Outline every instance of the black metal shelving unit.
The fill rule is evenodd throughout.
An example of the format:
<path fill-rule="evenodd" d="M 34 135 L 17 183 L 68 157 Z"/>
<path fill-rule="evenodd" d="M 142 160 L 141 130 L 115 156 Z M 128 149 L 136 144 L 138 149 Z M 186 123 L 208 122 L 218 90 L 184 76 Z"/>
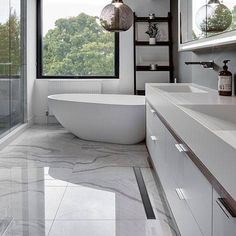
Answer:
<path fill-rule="evenodd" d="M 142 71 L 152 72 L 165 71 L 169 71 L 169 82 L 172 83 L 174 82 L 174 76 L 173 55 L 173 51 L 172 30 L 172 17 L 170 12 L 167 17 L 157 17 L 154 19 L 150 19 L 147 17 L 138 17 L 134 12 L 134 29 L 133 33 L 134 43 L 133 42 L 134 48 L 134 94 L 139 95 L 145 95 L 145 90 L 137 90 L 137 72 Z M 137 51 L 137 47 L 159 47 L 164 46 L 168 48 L 169 52 L 169 65 L 165 66 L 158 66 L 156 70 L 151 70 L 149 66 L 137 65 L 136 62 Z M 137 27 L 137 23 L 146 23 L 144 22 L 149 22 L 168 23 L 168 41 L 157 41 L 155 45 L 150 45 L 149 42 L 143 41 L 139 41 L 136 39 Z"/>

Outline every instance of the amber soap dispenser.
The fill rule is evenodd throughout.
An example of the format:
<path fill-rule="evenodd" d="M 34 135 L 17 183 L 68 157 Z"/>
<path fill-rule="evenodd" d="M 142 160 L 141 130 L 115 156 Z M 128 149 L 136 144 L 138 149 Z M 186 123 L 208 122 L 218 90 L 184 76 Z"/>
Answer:
<path fill-rule="evenodd" d="M 221 71 L 219 72 L 218 81 L 218 89 L 219 95 L 224 96 L 232 96 L 232 74 L 229 70 L 228 72 L 228 67 L 227 65 L 230 60 L 227 60 L 223 61 L 224 65 L 223 67 L 223 71 Z"/>

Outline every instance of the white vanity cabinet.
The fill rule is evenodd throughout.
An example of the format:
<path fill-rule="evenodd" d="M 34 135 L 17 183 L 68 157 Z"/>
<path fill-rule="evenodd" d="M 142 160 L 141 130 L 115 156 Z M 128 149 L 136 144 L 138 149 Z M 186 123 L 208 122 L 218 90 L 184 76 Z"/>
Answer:
<path fill-rule="evenodd" d="M 228 211 L 224 207 L 220 201 L 220 197 L 216 191 L 214 189 L 213 192 L 213 236 L 235 236 L 236 234 L 236 218 L 231 217 L 231 216 Z"/>
<path fill-rule="evenodd" d="M 203 235 L 188 206 L 187 202 L 182 194 L 182 187 L 184 183 L 184 161 L 186 157 L 183 147 L 180 145 L 167 129 L 162 122 L 158 117 L 154 109 L 148 104 L 146 110 L 147 118 L 147 126 L 146 124 L 147 132 L 147 146 L 155 169 L 160 179 L 171 209 L 180 230 L 182 236 L 199 236 Z"/>
<path fill-rule="evenodd" d="M 211 184 L 192 160 L 188 149 L 185 145 L 178 142 L 179 139 L 176 133 L 169 126 L 162 122 L 162 117 L 160 120 L 158 113 L 147 102 L 147 146 L 155 169 L 159 177 L 172 212 L 174 216 L 182 236 L 202 236 L 236 236 L 236 218 L 232 218 L 219 200 L 220 196 L 216 192 Z"/>
<path fill-rule="evenodd" d="M 147 112 L 147 145 L 153 165 L 160 179 L 169 205 L 182 236 L 236 236 L 236 209 L 235 190 L 236 186 L 232 180 L 236 179 L 235 168 L 236 164 L 235 153 L 235 148 L 227 138 L 219 132 L 211 132 L 217 128 L 217 131 L 224 127 L 227 121 L 216 117 L 221 117 L 222 112 L 228 107 L 225 100 L 219 97 L 217 91 L 206 90 L 208 93 L 194 92 L 192 85 L 181 84 L 173 85 L 167 85 L 146 84 L 146 90 Z M 153 134 L 156 138 L 155 145 L 150 141 Z M 233 118 L 236 114 L 230 114 L 229 120 L 235 122 Z M 208 102 L 217 100 L 217 104 L 209 105 Z M 227 130 L 227 134 L 234 136 L 233 132 Z M 234 106 L 228 110 L 236 110 Z M 202 105 L 197 104 L 198 98 Z M 191 89 L 186 90 L 187 85 Z M 205 112 L 209 109 L 209 113 Z"/>

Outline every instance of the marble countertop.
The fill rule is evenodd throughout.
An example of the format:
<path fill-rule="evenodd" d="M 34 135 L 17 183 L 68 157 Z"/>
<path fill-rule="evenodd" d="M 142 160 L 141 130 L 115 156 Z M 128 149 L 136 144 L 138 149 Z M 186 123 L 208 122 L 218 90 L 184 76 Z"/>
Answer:
<path fill-rule="evenodd" d="M 197 155 L 200 160 L 208 169 L 231 196 L 236 201 L 236 187 L 235 183 L 236 177 L 236 103 L 236 97 L 227 97 L 219 96 L 217 91 L 194 84 L 146 84 L 146 97 L 153 107 L 159 112 L 182 139 L 192 150 Z M 181 92 L 181 89 L 177 92 L 170 91 L 172 90 L 167 87 L 180 86 L 191 86 L 194 92 Z"/>

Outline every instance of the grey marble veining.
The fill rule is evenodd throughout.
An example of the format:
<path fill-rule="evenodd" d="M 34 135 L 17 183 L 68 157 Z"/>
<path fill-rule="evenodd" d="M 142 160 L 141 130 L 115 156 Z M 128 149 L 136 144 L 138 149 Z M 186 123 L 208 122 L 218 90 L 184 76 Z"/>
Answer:
<path fill-rule="evenodd" d="M 6 235 L 11 236 L 68 236 L 78 235 L 78 231 L 84 236 L 96 235 L 123 236 L 129 235 L 146 236 L 164 236 L 175 235 L 175 231 L 170 222 L 160 199 L 158 191 L 155 187 L 147 159 L 148 155 L 145 144 L 133 145 L 118 145 L 85 141 L 77 138 L 60 127 L 39 127 L 35 126 L 24 133 L 12 143 L 0 152 L 0 220 L 11 216 L 14 220 Z M 132 167 L 141 167 L 157 219 L 156 221 L 148 221 L 145 212 L 135 176 Z"/>
<path fill-rule="evenodd" d="M 26 134 L 23 134 L 21 138 L 0 152 L 0 165 L 5 167 L 15 165 L 13 166 L 27 167 L 25 166 L 36 167 L 49 166 L 58 167 L 62 166 L 63 167 L 73 168 L 75 163 L 80 164 L 77 168 L 87 165 L 87 168 L 91 168 L 104 166 L 104 162 L 108 166 L 130 166 L 148 167 L 147 159 L 146 158 L 148 155 L 144 144 L 136 145 L 119 145 L 84 141 L 79 139 L 62 129 L 51 128 L 50 132 L 46 129 L 41 129 L 34 128 Z M 9 161 L 8 163 L 4 162 L 6 157 Z M 23 143 L 19 140 L 24 140 Z"/>

